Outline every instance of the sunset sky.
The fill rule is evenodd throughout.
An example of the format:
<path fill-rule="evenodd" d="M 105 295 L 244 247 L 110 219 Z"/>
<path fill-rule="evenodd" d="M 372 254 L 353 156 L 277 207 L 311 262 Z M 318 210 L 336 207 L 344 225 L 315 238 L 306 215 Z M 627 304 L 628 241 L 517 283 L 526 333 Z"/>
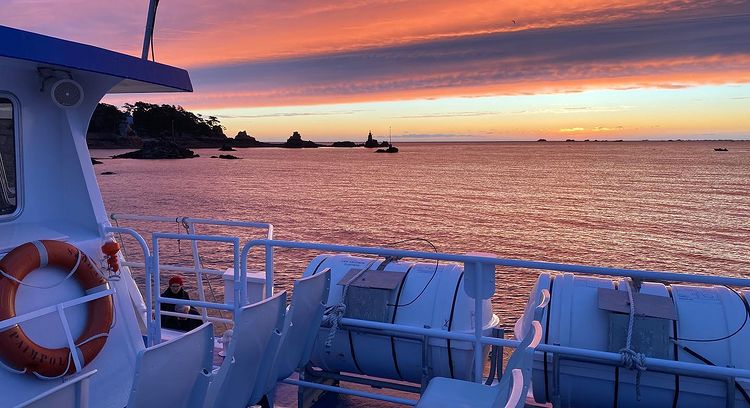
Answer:
<path fill-rule="evenodd" d="M 191 94 L 168 94 L 113 96 L 104 101 L 117 105 L 138 100 L 181 105 L 191 111 L 219 117 L 230 137 L 243 129 L 260 140 L 283 140 L 296 130 L 306 139 L 325 141 L 363 139 L 371 129 L 377 138 L 387 135 L 390 125 L 394 140 L 480 140 L 591 139 L 750 138 L 750 1 L 714 0 L 620 1 L 351 0 L 347 2 L 251 0 L 160 0 L 154 40 L 156 61 L 189 69 L 195 91 Z M 139 56 L 148 1 L 4 0 L 0 24 L 99 46 Z"/>

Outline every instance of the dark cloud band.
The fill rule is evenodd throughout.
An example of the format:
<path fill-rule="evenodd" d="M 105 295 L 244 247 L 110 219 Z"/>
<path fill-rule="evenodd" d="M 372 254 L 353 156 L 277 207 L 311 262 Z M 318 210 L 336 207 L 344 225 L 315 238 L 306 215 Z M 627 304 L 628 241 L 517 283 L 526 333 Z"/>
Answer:
<path fill-rule="evenodd" d="M 664 18 L 575 27 L 562 27 L 480 35 L 341 53 L 192 69 L 196 89 L 205 92 L 225 92 L 228 88 L 251 104 L 263 105 L 303 100 L 307 97 L 328 100 L 343 99 L 359 95 L 395 94 L 412 91 L 443 90 L 490 87 L 532 82 L 585 81 L 668 74 L 686 76 L 708 72 L 730 72 L 750 69 L 750 13 L 674 20 Z"/>

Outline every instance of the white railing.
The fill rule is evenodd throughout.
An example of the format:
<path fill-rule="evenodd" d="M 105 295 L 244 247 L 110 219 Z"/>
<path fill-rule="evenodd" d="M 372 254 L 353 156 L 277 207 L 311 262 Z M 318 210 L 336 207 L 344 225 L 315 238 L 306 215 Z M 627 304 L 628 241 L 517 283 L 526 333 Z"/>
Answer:
<path fill-rule="evenodd" d="M 234 284 L 235 296 L 234 304 L 225 304 L 162 298 L 157 295 L 152 314 L 157 318 L 152 320 L 149 335 L 158 341 L 159 308 L 161 302 L 202 307 L 211 307 L 223 310 L 234 310 L 247 303 L 246 286 L 247 258 L 250 251 L 255 248 L 263 248 L 265 252 L 266 296 L 273 295 L 274 273 L 274 248 L 283 248 L 348 253 L 386 257 L 427 259 L 463 263 L 465 272 L 465 290 L 475 301 L 475 330 L 472 334 L 347 318 L 341 318 L 342 327 L 401 333 L 405 335 L 433 337 L 474 343 L 474 381 L 482 381 L 482 345 L 506 347 L 516 347 L 519 341 L 484 336 L 482 331 L 483 313 L 481 302 L 495 294 L 495 276 L 497 267 L 505 267 L 619 277 L 628 277 L 642 281 L 683 282 L 741 287 L 750 287 L 750 279 L 657 271 L 637 270 L 510 259 L 479 255 L 464 255 L 415 251 L 375 247 L 363 247 L 266 239 L 250 240 L 240 248 L 240 238 L 192 234 L 153 233 L 154 255 L 151 262 L 145 262 L 149 282 L 155 283 L 154 289 L 158 291 L 159 271 L 164 268 L 158 264 L 159 241 L 163 239 L 224 242 L 233 245 Z M 733 381 L 738 378 L 750 380 L 750 370 L 730 367 L 711 366 L 695 363 L 646 357 L 645 362 L 650 371 Z M 540 344 L 536 350 L 568 359 L 618 366 L 622 365 L 621 354 L 573 347 Z M 352 394 L 352 390 L 302 381 L 289 381 L 292 385 Z M 370 397 L 413 406 L 413 401 L 365 393 Z"/>
<path fill-rule="evenodd" d="M 196 226 L 208 226 L 253 229 L 263 230 L 266 239 L 273 239 L 274 229 L 272 224 L 263 222 L 255 222 L 198 218 L 179 216 L 173 217 L 125 214 L 111 214 L 110 218 L 115 222 L 115 228 L 119 228 L 119 221 L 130 221 L 156 223 L 174 223 L 185 229 L 187 235 L 197 235 Z M 161 270 L 196 274 L 196 281 L 198 297 L 200 301 L 206 302 L 204 282 L 204 275 L 222 276 L 225 271 L 203 267 L 197 239 L 190 242 L 193 263 L 192 267 L 167 265 L 158 265 Z M 125 261 L 122 265 L 131 268 L 141 268 L 145 270 L 148 261 L 146 255 L 147 246 L 141 236 L 140 242 L 144 255 L 144 262 Z M 231 323 L 232 320 L 221 317 L 209 316 L 205 308 L 199 308 L 201 315 L 201 320 L 226 323 Z M 152 302 L 151 288 L 148 284 L 146 290 L 147 294 L 146 304 Z M 179 313 L 176 316 L 192 319 L 196 319 L 195 315 Z M 164 314 L 171 316 L 173 312 L 168 312 Z M 131 229 L 127 234 L 132 236 L 131 231 L 135 231 Z M 246 288 L 242 292 L 246 297 Z M 206 280 L 210 287 L 210 280 Z M 212 295 L 214 288 L 210 288 Z"/>

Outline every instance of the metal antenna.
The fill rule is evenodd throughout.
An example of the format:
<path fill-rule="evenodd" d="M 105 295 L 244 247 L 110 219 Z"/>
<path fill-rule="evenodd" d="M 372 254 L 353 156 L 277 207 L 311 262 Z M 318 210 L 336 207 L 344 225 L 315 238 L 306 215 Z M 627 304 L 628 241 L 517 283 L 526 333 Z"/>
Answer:
<path fill-rule="evenodd" d="M 145 31 L 142 53 L 141 59 L 147 60 L 151 41 L 153 34 L 155 19 L 156 12 L 159 0 L 150 0 L 146 26 Z"/>

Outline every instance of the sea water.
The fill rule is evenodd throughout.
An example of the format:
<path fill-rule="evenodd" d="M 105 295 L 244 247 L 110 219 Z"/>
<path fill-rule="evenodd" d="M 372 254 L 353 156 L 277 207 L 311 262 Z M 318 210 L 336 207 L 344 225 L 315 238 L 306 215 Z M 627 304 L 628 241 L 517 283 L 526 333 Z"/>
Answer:
<path fill-rule="evenodd" d="M 241 160 L 225 160 L 209 157 L 220 153 L 214 149 L 198 149 L 199 158 L 180 160 L 106 160 L 114 151 L 94 150 L 91 156 L 106 159 L 95 168 L 107 212 L 271 222 L 275 228 L 275 238 L 353 245 L 388 246 L 406 239 L 420 239 L 395 246 L 431 252 L 430 242 L 440 251 L 459 254 L 480 251 L 503 257 L 615 267 L 749 277 L 750 269 L 750 142 L 536 142 L 399 144 L 399 154 L 376 154 L 366 148 L 329 148 L 305 149 L 255 148 L 233 151 Z M 539 271 L 499 268 L 495 308 L 504 324 L 511 324 L 519 315 Z M 308 251 L 276 250 L 277 288 L 289 288 L 315 254 Z M 201 243 L 202 263 L 215 268 L 231 268 L 231 250 Z M 236 234 L 245 240 L 262 236 L 262 231 L 199 227 L 198 233 Z M 150 225 L 119 222 L 123 226 L 170 232 L 185 232 L 178 222 Z M 191 263 L 189 242 L 164 242 L 167 248 Z M 252 268 L 262 268 L 263 251 L 252 251 Z M 221 299 L 221 279 L 213 278 L 213 295 Z M 129 258 L 139 258 L 134 242 L 127 241 Z M 727 147 L 728 152 L 715 152 L 714 147 Z M 187 288 L 195 291 L 195 280 Z"/>

